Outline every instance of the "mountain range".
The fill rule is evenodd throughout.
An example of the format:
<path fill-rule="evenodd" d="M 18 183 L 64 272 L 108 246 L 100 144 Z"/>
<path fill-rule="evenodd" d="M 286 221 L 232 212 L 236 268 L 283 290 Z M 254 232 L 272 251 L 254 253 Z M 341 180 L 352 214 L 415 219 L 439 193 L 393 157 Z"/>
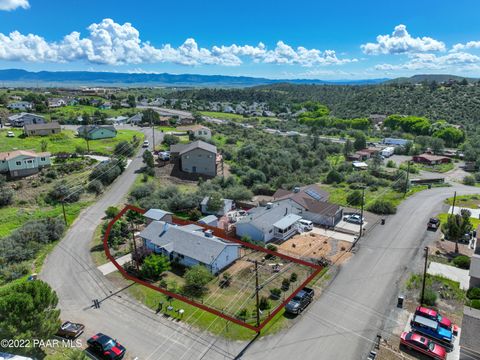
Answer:
<path fill-rule="evenodd" d="M 62 87 L 80 85 L 88 86 L 97 85 L 104 86 L 108 85 L 121 86 L 166 86 L 189 87 L 244 87 L 282 83 L 305 84 L 346 85 L 360 85 L 381 83 L 389 79 L 343 80 L 335 80 L 329 81 L 313 79 L 293 79 L 289 80 L 281 79 L 274 79 L 240 76 L 184 74 L 154 73 L 128 73 L 106 72 L 76 71 L 46 71 L 34 72 L 18 69 L 6 69 L 0 71 L 0 86 L 14 85 L 19 86 L 58 86 Z"/>

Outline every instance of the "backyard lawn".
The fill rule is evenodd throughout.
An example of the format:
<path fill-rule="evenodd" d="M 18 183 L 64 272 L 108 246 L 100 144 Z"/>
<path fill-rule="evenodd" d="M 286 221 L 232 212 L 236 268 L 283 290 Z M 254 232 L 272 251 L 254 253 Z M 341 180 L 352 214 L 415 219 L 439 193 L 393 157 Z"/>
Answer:
<path fill-rule="evenodd" d="M 15 132 L 15 137 L 10 138 L 6 136 L 7 129 L 0 130 L 0 152 L 16 150 L 34 150 L 38 152 L 42 150 L 42 142 L 47 141 L 47 151 L 52 153 L 67 152 L 74 153 L 78 147 L 86 149 L 86 141 L 82 138 L 75 136 L 75 132 L 71 130 L 64 130 L 59 134 L 55 134 L 43 137 L 41 136 L 25 137 L 19 136 L 24 132 L 21 130 L 7 130 Z M 131 141 L 135 136 L 143 142 L 143 133 L 132 130 L 119 130 L 115 138 L 94 140 L 89 141 L 89 145 L 91 152 L 107 155 L 111 154 L 118 143 L 122 141 Z"/>

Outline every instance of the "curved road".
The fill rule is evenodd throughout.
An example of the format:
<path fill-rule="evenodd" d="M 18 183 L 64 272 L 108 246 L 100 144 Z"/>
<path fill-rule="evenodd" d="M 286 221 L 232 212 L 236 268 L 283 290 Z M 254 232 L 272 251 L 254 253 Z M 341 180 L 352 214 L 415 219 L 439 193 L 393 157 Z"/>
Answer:
<path fill-rule="evenodd" d="M 133 300 L 121 289 L 117 289 L 95 268 L 90 255 L 90 242 L 95 229 L 108 206 L 118 203 L 124 198 L 135 179 L 135 171 L 143 165 L 140 152 L 124 173 L 97 202 L 84 211 L 70 228 L 65 237 L 48 257 L 41 273 L 41 278 L 49 282 L 58 294 L 62 318 L 85 323 L 87 335 L 100 331 L 119 339 L 127 346 L 129 357 L 143 359 L 233 359 L 237 357 L 244 359 L 278 360 L 303 359 L 359 359 L 367 354 L 377 334 L 385 327 L 386 334 L 396 324 L 389 320 L 394 314 L 394 304 L 400 279 L 422 254 L 420 250 L 435 236 L 426 232 L 426 223 L 429 217 L 441 211 L 443 200 L 456 190 L 459 194 L 476 193 L 478 189 L 459 185 L 443 188 L 436 188 L 418 193 L 401 204 L 396 215 L 388 218 L 385 226 L 378 225 L 359 242 L 356 253 L 340 270 L 334 280 L 321 297 L 302 315 L 303 319 L 290 328 L 277 335 L 261 338 L 245 349 L 246 343 L 225 341 L 209 334 L 192 329 L 183 324 L 172 323 Z M 102 300 L 100 308 L 95 310 L 91 307 L 93 298 Z"/>

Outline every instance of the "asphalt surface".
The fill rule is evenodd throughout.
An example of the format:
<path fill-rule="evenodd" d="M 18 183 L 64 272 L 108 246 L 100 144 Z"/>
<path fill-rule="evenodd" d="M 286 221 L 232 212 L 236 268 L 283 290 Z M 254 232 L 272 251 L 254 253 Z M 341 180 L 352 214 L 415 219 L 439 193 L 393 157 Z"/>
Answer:
<path fill-rule="evenodd" d="M 90 256 L 90 241 L 108 206 L 119 203 L 126 195 L 135 178 L 135 172 L 142 166 L 141 151 L 127 169 L 98 201 L 83 212 L 69 230 L 65 237 L 48 257 L 40 277 L 51 284 L 58 294 L 62 319 L 85 323 L 86 327 L 85 337 L 100 331 L 118 339 L 126 346 L 130 358 L 147 359 L 173 359 L 177 360 L 198 359 L 303 359 L 359 359 L 365 357 L 378 333 L 388 333 L 390 326 L 395 325 L 388 317 L 394 307 L 400 279 L 420 258 L 423 248 L 430 238 L 426 231 L 427 219 L 440 211 L 444 198 L 451 196 L 456 189 L 458 194 L 477 193 L 478 189 L 457 185 L 447 188 L 436 188 L 418 193 L 401 204 L 396 215 L 388 218 L 385 226 L 378 225 L 365 237 L 360 240 L 356 253 L 341 269 L 324 294 L 301 315 L 302 319 L 289 329 L 278 334 L 257 340 L 247 348 L 244 342 L 230 342 L 200 331 L 166 320 L 130 298 L 124 290 L 115 288 L 95 267 Z M 92 308 L 92 299 L 99 299 L 102 303 L 99 309 Z"/>

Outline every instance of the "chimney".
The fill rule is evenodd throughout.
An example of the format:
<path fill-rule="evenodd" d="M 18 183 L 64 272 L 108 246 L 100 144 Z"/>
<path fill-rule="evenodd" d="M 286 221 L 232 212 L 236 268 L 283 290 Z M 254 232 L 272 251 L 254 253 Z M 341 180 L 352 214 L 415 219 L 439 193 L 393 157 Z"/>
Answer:
<path fill-rule="evenodd" d="M 213 238 L 213 231 L 209 229 L 207 229 L 206 231 L 205 229 L 204 235 L 205 233 L 205 237 L 212 238 Z"/>

